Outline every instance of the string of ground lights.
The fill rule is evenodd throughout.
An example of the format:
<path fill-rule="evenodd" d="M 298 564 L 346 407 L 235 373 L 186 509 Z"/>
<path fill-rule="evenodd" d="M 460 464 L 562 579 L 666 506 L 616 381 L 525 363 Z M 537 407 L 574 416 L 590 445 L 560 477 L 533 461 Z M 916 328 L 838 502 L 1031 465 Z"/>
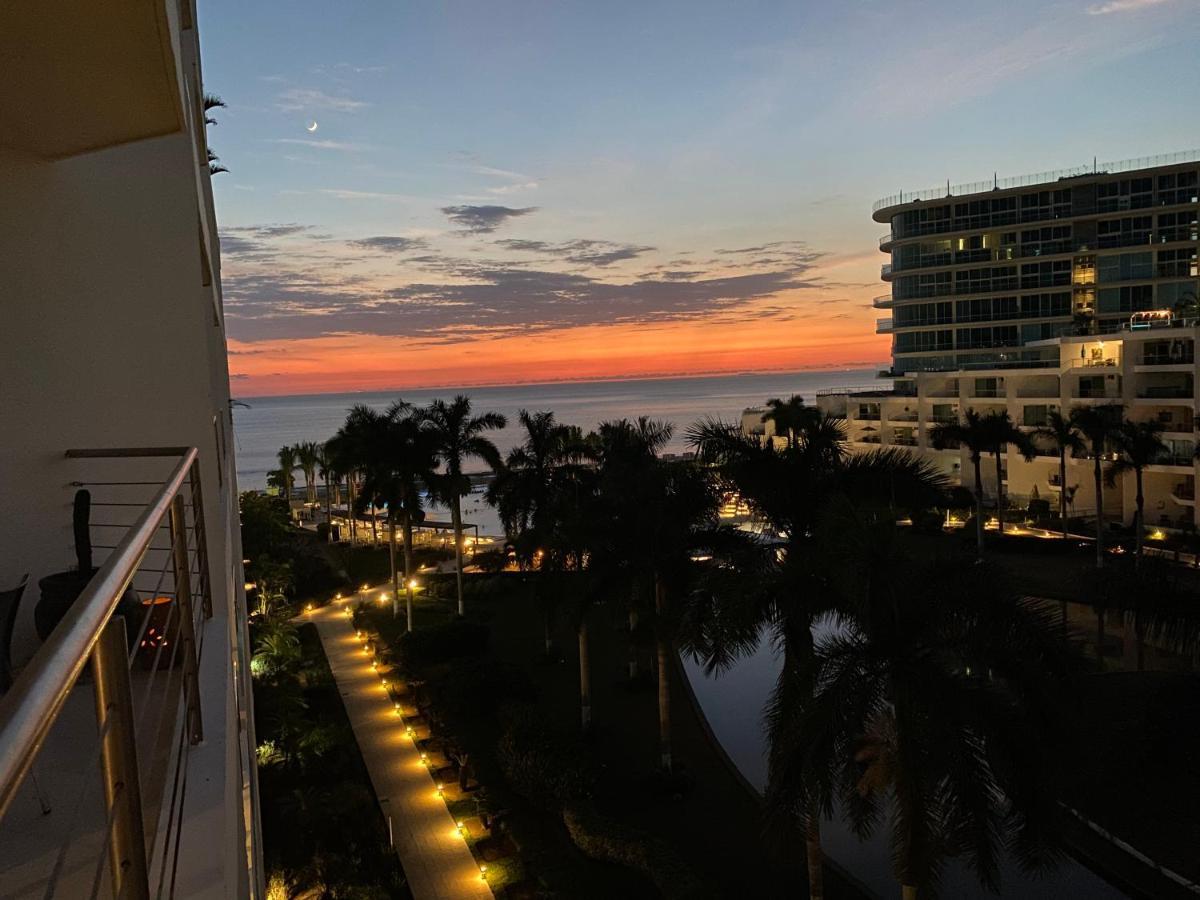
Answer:
<path fill-rule="evenodd" d="M 381 642 L 361 621 L 357 622 L 350 598 L 337 593 L 333 605 L 320 608 L 308 603 L 304 611 L 319 627 L 343 619 L 347 630 L 344 637 L 322 634 L 329 656 L 331 637 L 342 663 L 350 663 L 349 679 L 338 678 L 349 706 L 352 689 L 358 696 L 378 694 L 378 712 L 367 708 L 369 724 L 351 722 L 370 771 L 369 748 L 382 746 L 387 770 L 404 778 L 387 788 L 375 783 L 382 800 L 388 807 L 389 830 L 416 897 L 419 880 L 427 882 L 434 897 L 492 897 L 489 867 L 475 858 L 475 845 L 488 831 L 476 817 L 450 817 L 450 793 L 459 794 L 457 782 L 449 787 L 440 779 L 441 768 L 422 746 L 435 737 L 414 706 L 406 711 L 405 702 L 411 690 L 388 666 L 380 654 Z M 464 848 L 477 875 L 473 879 L 463 873 L 456 857 Z M 364 584 L 357 593 L 363 604 L 376 589 Z M 415 788 L 411 773 L 422 769 L 425 778 Z M 385 605 L 390 595 L 381 591 L 375 599 Z M 449 818 L 450 828 L 437 823 Z M 429 818 L 436 806 L 442 813 Z M 417 821 L 423 812 L 425 823 Z M 421 867 L 424 872 L 409 871 Z"/>

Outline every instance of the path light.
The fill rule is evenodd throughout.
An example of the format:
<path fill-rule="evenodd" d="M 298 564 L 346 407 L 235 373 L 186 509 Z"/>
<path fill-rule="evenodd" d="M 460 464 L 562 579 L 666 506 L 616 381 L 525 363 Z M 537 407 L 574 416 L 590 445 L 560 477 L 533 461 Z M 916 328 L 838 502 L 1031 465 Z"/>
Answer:
<path fill-rule="evenodd" d="M 464 822 L 460 819 L 456 824 L 457 829 L 461 834 L 464 830 Z"/>
<path fill-rule="evenodd" d="M 305 609 L 307 613 L 311 613 L 313 611 L 314 607 L 312 603 L 310 603 L 306 605 Z"/>
<path fill-rule="evenodd" d="M 487 867 L 485 864 L 479 866 L 481 880 L 486 881 L 487 879 Z"/>
<path fill-rule="evenodd" d="M 409 589 L 416 590 L 418 586 L 418 581 L 414 578 L 409 580 L 408 585 Z"/>

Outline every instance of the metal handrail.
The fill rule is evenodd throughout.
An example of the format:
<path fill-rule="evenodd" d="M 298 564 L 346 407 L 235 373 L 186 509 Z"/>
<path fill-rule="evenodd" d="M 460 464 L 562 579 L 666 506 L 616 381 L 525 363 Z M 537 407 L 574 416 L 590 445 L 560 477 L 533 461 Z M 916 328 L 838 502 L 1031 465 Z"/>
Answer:
<path fill-rule="evenodd" d="M 150 456 L 183 455 L 161 488 L 87 585 L 72 608 L 74 614 L 51 634 L 0 702 L 0 816 L 4 815 L 63 707 L 68 696 L 143 559 L 163 519 L 169 514 L 172 502 L 184 484 L 199 455 L 195 448 L 159 448 L 155 450 L 139 449 L 127 451 L 70 451 L 68 457 Z"/>
<path fill-rule="evenodd" d="M 1055 183 L 1062 179 L 1094 175 L 1113 174 L 1160 166 L 1200 161 L 1200 148 L 1148 157 L 1144 157 L 1087 165 L 1045 172 L 956 185 L 946 185 L 909 192 L 903 192 L 880 199 L 873 204 L 872 212 L 917 201 L 932 200 L 996 190 Z"/>

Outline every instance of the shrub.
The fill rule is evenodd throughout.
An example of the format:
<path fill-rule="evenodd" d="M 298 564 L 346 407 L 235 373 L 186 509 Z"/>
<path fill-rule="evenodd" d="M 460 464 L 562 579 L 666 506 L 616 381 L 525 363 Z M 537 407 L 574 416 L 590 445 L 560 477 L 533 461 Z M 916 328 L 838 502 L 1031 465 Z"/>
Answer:
<path fill-rule="evenodd" d="M 595 775 L 577 738 L 569 738 L 553 731 L 542 714 L 530 704 L 508 707 L 504 712 L 505 727 L 497 746 L 497 760 L 511 788 L 535 804 L 544 808 L 555 809 L 591 796 L 595 783 Z"/>
<path fill-rule="evenodd" d="M 1041 521 L 1049 516 L 1051 511 L 1049 500 L 1039 498 L 1037 499 L 1031 499 L 1028 504 L 1028 516 L 1035 521 Z"/>
<path fill-rule="evenodd" d="M 629 867 L 649 877 L 664 897 L 674 900 L 695 900 L 714 896 L 693 871 L 672 849 L 646 834 L 627 827 L 581 806 L 571 806 L 563 810 L 563 819 L 572 840 L 581 851 L 592 858 Z"/>
<path fill-rule="evenodd" d="M 489 637 L 488 626 L 461 620 L 456 620 L 448 623 L 404 634 L 398 642 L 401 659 L 410 671 L 456 659 L 481 656 L 486 651 Z"/>
<path fill-rule="evenodd" d="M 316 524 L 316 532 L 318 539 L 324 542 L 328 542 L 331 528 L 329 523 L 323 521 Z"/>

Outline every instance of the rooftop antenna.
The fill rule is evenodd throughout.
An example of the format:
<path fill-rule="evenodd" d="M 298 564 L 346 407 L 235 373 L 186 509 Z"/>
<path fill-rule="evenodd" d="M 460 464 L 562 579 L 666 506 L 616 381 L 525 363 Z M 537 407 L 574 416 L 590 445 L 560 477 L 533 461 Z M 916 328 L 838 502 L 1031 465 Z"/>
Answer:
<path fill-rule="evenodd" d="M 998 190 L 998 173 L 994 171 L 994 190 Z"/>
<path fill-rule="evenodd" d="M 1097 174 L 1098 170 L 1097 158 L 1094 154 L 1093 161 L 1093 174 Z"/>

